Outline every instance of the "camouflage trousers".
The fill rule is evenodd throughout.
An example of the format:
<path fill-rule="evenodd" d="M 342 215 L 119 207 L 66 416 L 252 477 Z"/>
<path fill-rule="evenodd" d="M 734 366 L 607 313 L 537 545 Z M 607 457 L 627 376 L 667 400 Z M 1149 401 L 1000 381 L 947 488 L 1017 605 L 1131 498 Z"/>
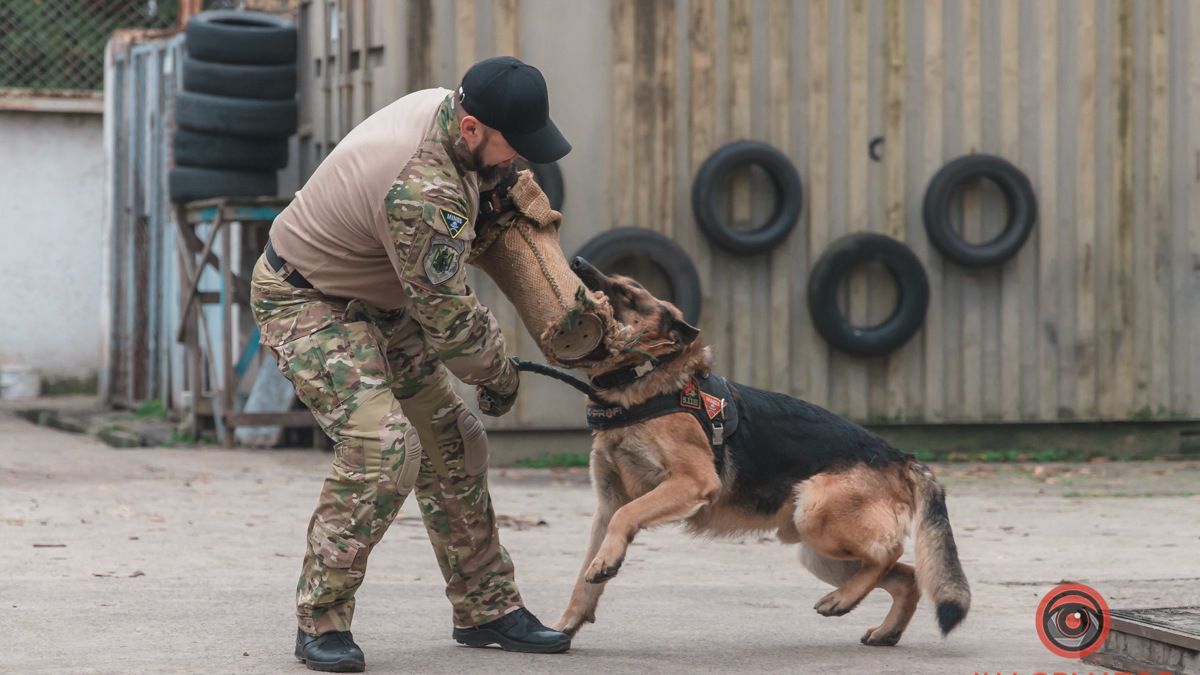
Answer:
<path fill-rule="evenodd" d="M 446 584 L 456 627 L 471 627 L 499 617 L 522 605 L 511 559 L 500 543 L 486 478 L 488 454 L 485 430 L 451 387 L 446 369 L 425 344 L 421 327 L 402 310 L 383 310 L 359 301 L 330 298 L 313 289 L 298 289 L 288 284 L 260 258 L 252 276 L 251 308 L 265 344 L 276 356 L 278 365 L 334 444 L 334 457 L 308 528 L 306 553 L 297 589 L 297 613 L 300 629 L 311 635 L 351 629 L 356 591 L 363 581 L 369 555 L 396 516 L 408 493 L 415 488 L 418 505 Z"/>

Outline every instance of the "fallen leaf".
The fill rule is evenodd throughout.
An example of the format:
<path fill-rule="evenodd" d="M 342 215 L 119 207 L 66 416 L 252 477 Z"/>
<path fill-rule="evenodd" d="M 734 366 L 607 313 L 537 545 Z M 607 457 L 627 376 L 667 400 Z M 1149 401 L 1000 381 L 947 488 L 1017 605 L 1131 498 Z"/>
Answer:
<path fill-rule="evenodd" d="M 129 575 L 131 579 L 132 578 L 140 577 L 145 576 L 145 573 L 141 571 L 134 571 L 133 573 Z"/>
<path fill-rule="evenodd" d="M 6 519 L 5 522 L 6 524 L 16 526 L 23 526 L 25 521 L 21 518 L 14 518 L 10 519 Z"/>

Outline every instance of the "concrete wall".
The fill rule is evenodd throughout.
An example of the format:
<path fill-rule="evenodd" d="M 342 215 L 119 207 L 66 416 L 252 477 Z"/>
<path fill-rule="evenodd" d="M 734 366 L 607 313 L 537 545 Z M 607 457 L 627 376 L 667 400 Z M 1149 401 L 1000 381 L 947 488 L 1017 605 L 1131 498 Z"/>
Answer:
<path fill-rule="evenodd" d="M 50 376 L 87 376 L 95 373 L 101 364 L 101 287 L 104 175 L 104 158 L 102 146 L 102 119 L 101 115 L 0 111 L 0 210 L 0 361 L 27 364 Z"/>

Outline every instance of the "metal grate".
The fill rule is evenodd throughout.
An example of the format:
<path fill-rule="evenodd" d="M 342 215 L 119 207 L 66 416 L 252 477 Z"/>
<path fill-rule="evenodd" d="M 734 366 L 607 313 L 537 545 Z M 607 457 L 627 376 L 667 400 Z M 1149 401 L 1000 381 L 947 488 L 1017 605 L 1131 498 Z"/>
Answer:
<path fill-rule="evenodd" d="M 169 28 L 176 23 L 179 0 L 3 0 L 0 4 L 0 88 L 15 88 L 39 90 L 97 90 L 102 88 L 105 44 L 113 30 L 124 28 Z"/>
<path fill-rule="evenodd" d="M 170 28 L 177 25 L 181 0 L 0 0 L 0 89 L 47 90 L 99 90 L 103 87 L 104 52 L 105 44 L 114 30 Z M 277 12 L 294 10 L 298 0 L 204 0 L 196 5 L 199 9 L 252 9 Z"/>

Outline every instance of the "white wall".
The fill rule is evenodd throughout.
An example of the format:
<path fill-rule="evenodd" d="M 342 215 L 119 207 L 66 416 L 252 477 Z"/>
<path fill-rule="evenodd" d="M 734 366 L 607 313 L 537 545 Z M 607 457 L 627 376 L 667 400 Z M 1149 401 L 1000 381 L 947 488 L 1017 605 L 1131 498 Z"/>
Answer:
<path fill-rule="evenodd" d="M 83 376 L 97 372 L 101 363 L 101 327 L 100 323 L 104 177 L 102 117 L 96 114 L 37 113 L 0 111 L 0 361 L 31 365 L 45 375 Z"/>

